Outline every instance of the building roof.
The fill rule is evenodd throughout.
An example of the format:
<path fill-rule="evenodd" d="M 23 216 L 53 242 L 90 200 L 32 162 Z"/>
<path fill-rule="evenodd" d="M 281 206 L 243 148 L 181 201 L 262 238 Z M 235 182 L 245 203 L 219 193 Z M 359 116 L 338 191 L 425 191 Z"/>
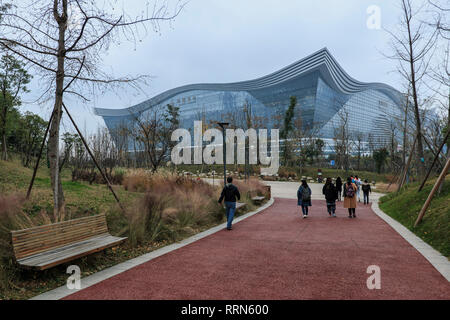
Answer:
<path fill-rule="evenodd" d="M 402 98 L 400 92 L 388 85 L 381 83 L 366 83 L 358 81 L 348 75 L 331 54 L 326 47 L 280 70 L 266 76 L 252 80 L 232 83 L 215 84 L 211 83 L 185 85 L 164 92 L 144 102 L 129 108 L 121 109 L 114 109 L 94 108 L 95 114 L 105 117 L 119 117 L 128 116 L 142 112 L 171 98 L 177 95 L 188 91 L 199 90 L 224 91 L 247 91 L 258 90 L 271 87 L 293 79 L 298 78 L 315 71 L 319 71 L 322 77 L 334 90 L 347 94 L 352 94 L 370 89 L 379 90 L 391 98 L 396 104 L 400 105 Z"/>

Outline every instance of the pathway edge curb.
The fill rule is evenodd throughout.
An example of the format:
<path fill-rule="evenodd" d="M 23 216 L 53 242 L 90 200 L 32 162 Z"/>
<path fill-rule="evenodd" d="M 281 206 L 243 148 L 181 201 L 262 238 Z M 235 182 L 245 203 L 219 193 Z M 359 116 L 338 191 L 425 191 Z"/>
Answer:
<path fill-rule="evenodd" d="M 430 262 L 433 266 L 446 280 L 450 282 L 450 261 L 444 256 L 416 235 L 403 225 L 382 211 L 379 207 L 378 200 L 372 202 L 372 209 L 375 213 L 398 233 L 402 237 L 420 253 L 426 260 Z"/>
<path fill-rule="evenodd" d="M 164 247 L 132 259 L 103 270 L 81 279 L 82 288 L 77 290 L 69 290 L 66 285 L 53 289 L 33 297 L 28 300 L 58 300 L 80 291 L 128 270 L 149 261 L 202 239 L 218 232 L 226 228 L 226 222 L 219 225 L 195 235 L 176 243 Z M 235 218 L 233 224 L 238 223 L 272 206 L 274 202 L 273 196 L 268 202 L 256 210 Z"/>

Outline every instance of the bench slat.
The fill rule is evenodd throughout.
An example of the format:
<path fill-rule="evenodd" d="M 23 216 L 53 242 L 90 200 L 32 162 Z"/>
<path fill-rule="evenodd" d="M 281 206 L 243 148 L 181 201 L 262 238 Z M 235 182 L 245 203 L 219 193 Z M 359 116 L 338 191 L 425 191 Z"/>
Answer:
<path fill-rule="evenodd" d="M 77 232 L 89 231 L 90 229 L 94 229 L 98 227 L 105 227 L 105 221 L 93 221 L 89 223 L 78 224 L 71 226 L 69 225 L 64 227 L 60 226 L 52 229 L 42 230 L 39 232 L 17 236 L 18 235 L 12 235 L 12 240 L 16 245 L 20 245 L 24 243 L 31 242 L 38 239 L 45 239 L 47 238 L 54 239 L 56 235 L 63 234 Z"/>
<path fill-rule="evenodd" d="M 12 231 L 11 232 L 13 236 L 30 235 L 35 233 L 36 232 L 44 231 L 48 229 L 52 229 L 56 228 L 60 226 L 64 227 L 67 226 L 73 226 L 79 224 L 87 223 L 98 220 L 102 221 L 104 216 L 105 215 L 94 215 L 96 216 L 92 216 L 75 219 L 67 221 L 64 221 L 56 223 L 40 226 L 20 230 Z"/>
<path fill-rule="evenodd" d="M 252 200 L 253 201 L 261 201 L 265 199 L 265 197 L 261 196 L 255 196 L 257 197 L 253 197 Z"/>
<path fill-rule="evenodd" d="M 63 236 L 81 234 L 85 234 L 89 231 L 96 230 L 107 229 L 104 223 L 99 222 L 94 225 L 83 225 L 82 227 L 74 229 L 67 229 L 59 231 L 60 230 L 54 230 L 51 232 L 45 234 L 41 234 L 31 238 L 23 239 L 13 238 L 16 247 L 19 248 L 25 245 L 33 243 L 35 241 L 39 241 L 43 240 L 52 239 L 59 234 L 64 235 L 60 237 L 63 238 Z"/>

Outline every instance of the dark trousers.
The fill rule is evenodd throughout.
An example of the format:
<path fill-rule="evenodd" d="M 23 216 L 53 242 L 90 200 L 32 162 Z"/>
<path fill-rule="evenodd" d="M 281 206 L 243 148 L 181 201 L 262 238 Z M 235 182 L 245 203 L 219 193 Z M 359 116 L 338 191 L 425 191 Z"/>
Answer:
<path fill-rule="evenodd" d="M 328 203 L 327 201 L 327 210 L 329 214 L 335 214 L 336 210 L 336 203 Z"/>
<path fill-rule="evenodd" d="M 303 215 L 308 215 L 308 206 L 303 205 L 301 206 L 302 208 Z"/>
<path fill-rule="evenodd" d="M 352 214 L 354 218 L 355 216 L 356 209 L 354 208 L 348 208 L 349 216 L 352 216 Z"/>
<path fill-rule="evenodd" d="M 367 192 L 364 192 L 364 204 L 369 204 L 369 192 L 365 193 Z"/>

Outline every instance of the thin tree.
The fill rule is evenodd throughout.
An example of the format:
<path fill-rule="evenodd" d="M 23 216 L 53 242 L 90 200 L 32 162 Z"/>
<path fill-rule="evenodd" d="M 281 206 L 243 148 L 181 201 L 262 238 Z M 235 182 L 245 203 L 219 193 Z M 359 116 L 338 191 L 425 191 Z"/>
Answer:
<path fill-rule="evenodd" d="M 284 161 L 284 165 L 287 167 L 291 157 L 291 145 L 289 141 L 289 136 L 293 129 L 294 129 L 293 125 L 293 121 L 295 113 L 295 109 L 297 105 L 297 97 L 291 95 L 290 99 L 290 103 L 288 108 L 285 113 L 283 125 L 282 129 L 280 133 L 280 138 L 283 139 Z"/>
<path fill-rule="evenodd" d="M 450 26 L 449 22 L 448 15 L 450 11 L 450 7 L 448 2 L 448 0 L 446 4 L 441 4 L 439 0 L 428 0 L 428 2 L 434 9 L 434 17 L 435 17 L 434 21 L 429 24 L 436 29 L 441 37 L 446 40 L 450 40 Z"/>
<path fill-rule="evenodd" d="M 339 164 L 345 171 L 347 175 L 350 166 L 349 161 L 349 154 L 351 150 L 350 140 L 349 117 L 349 112 L 343 107 L 338 113 L 339 118 L 339 122 L 337 124 L 334 129 L 334 140 L 335 150 Z"/>
<path fill-rule="evenodd" d="M 25 64 L 11 55 L 5 53 L 0 60 L 0 92 L 1 96 L 0 115 L 0 131 L 2 147 L 2 160 L 8 160 L 7 149 L 7 139 L 6 134 L 8 113 L 13 107 L 21 104 L 20 95 L 21 93 L 28 92 L 26 85 L 30 82 L 31 76 L 25 68 Z"/>
<path fill-rule="evenodd" d="M 161 108 L 155 107 L 148 110 L 143 115 L 135 117 L 135 125 L 137 129 L 130 132 L 135 135 L 134 137 L 147 156 L 152 171 L 156 172 L 163 162 L 168 159 L 168 154 L 174 145 L 175 144 L 171 139 L 171 135 L 174 130 L 178 128 L 179 124 L 179 108 L 168 104 L 167 108 Z"/>
<path fill-rule="evenodd" d="M 359 172 L 361 165 L 361 158 L 363 151 L 364 145 L 364 141 L 365 135 L 364 133 L 360 131 L 355 131 L 354 134 L 356 141 L 355 140 L 356 145 L 357 157 L 357 169 Z"/>
<path fill-rule="evenodd" d="M 419 170 L 419 175 L 424 175 L 425 171 L 425 166 L 422 160 L 424 157 L 424 150 L 422 138 L 422 125 L 420 115 L 419 95 L 418 90 L 419 85 L 427 71 L 436 39 L 437 32 L 435 31 L 430 34 L 426 33 L 426 24 L 421 20 L 419 15 L 423 9 L 423 5 L 417 8 L 412 8 L 412 0 L 400 0 L 402 15 L 399 26 L 400 30 L 394 31 L 387 31 L 391 37 L 391 46 L 393 54 L 387 57 L 398 61 L 398 71 L 408 83 L 411 89 L 417 134 L 417 151 Z"/>
<path fill-rule="evenodd" d="M 10 6 L 7 12 L 2 13 L 0 24 L 0 49 L 5 50 L 16 56 L 26 60 L 41 79 L 40 83 L 43 88 L 42 101 L 53 101 L 53 115 L 49 132 L 48 149 L 53 195 L 55 220 L 59 221 L 64 205 L 64 198 L 59 171 L 59 141 L 63 102 L 66 95 L 71 95 L 85 102 L 89 101 L 89 97 L 99 92 L 126 84 L 138 90 L 147 77 L 140 75 L 133 77 L 116 77 L 110 73 L 105 72 L 101 69 L 104 54 L 112 44 L 119 45 L 124 39 L 136 43 L 148 32 L 147 26 L 152 25 L 157 32 L 161 21 L 174 19 L 184 6 L 178 2 L 172 12 L 167 1 L 155 2 L 152 10 L 149 3 L 141 15 L 132 16 L 120 8 L 120 1 L 110 1 L 100 2 L 93 0 L 54 0 L 50 1 L 24 0 L 18 5 Z M 8 2 L 0 0 L 0 9 Z"/>

